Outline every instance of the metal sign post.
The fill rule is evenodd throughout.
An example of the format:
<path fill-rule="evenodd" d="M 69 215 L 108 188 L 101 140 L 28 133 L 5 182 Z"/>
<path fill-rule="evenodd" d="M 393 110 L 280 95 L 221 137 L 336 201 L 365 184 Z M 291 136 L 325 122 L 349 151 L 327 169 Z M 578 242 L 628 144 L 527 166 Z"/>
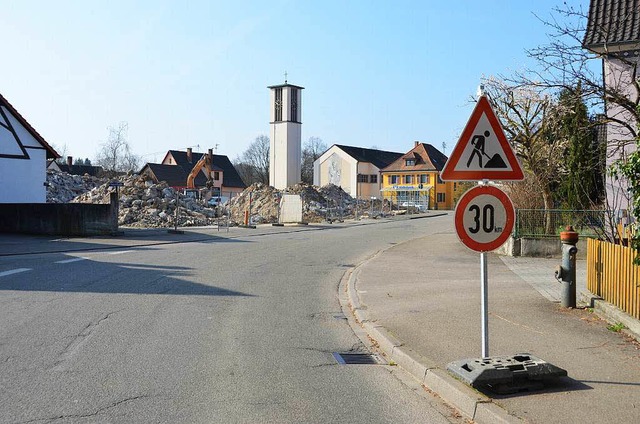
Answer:
<path fill-rule="evenodd" d="M 513 228 L 515 217 L 513 205 L 507 195 L 496 187 L 488 185 L 488 181 L 484 180 L 477 186 L 465 192 L 458 202 L 455 213 L 455 222 L 456 232 L 460 240 L 464 245 L 472 250 L 480 253 L 481 305 L 482 358 L 489 358 L 488 315 L 488 275 L 487 252 L 494 250 L 505 242 L 509 237 Z"/>
<path fill-rule="evenodd" d="M 488 315 L 488 289 L 487 256 L 487 252 L 481 252 L 480 255 L 481 277 L 481 310 L 482 322 L 481 326 L 482 336 L 482 358 L 486 358 L 489 357 Z"/>

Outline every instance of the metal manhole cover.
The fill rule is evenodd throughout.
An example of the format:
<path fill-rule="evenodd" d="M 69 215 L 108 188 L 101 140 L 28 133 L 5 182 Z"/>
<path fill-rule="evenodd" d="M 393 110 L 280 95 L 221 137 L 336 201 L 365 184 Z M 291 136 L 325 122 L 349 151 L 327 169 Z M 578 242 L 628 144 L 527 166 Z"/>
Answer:
<path fill-rule="evenodd" d="M 378 355 L 366 354 L 361 353 L 357 354 L 349 353 L 350 354 L 334 352 L 333 355 L 334 359 L 341 365 L 378 365 L 384 363 Z"/>

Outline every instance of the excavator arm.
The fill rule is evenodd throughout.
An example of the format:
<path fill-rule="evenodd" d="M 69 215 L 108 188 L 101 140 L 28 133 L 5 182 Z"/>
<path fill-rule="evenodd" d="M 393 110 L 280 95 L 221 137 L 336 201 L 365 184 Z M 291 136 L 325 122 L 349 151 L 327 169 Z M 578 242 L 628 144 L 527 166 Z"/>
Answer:
<path fill-rule="evenodd" d="M 195 179 L 199 172 L 204 168 L 207 179 L 207 186 L 211 185 L 213 181 L 211 176 L 212 172 L 212 167 L 210 155 L 204 154 L 201 159 L 197 162 L 191 171 L 187 178 L 187 189 L 195 189 Z"/>

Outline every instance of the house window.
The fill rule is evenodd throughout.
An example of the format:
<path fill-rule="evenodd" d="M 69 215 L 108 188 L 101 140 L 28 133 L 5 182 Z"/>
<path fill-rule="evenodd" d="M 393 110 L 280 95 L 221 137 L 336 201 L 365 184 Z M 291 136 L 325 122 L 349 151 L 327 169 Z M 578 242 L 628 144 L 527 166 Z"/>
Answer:
<path fill-rule="evenodd" d="M 408 166 L 414 166 L 415 164 L 415 159 L 406 159 L 405 161 L 405 165 Z"/>
<path fill-rule="evenodd" d="M 437 202 L 445 202 L 445 193 L 437 193 Z"/>
<path fill-rule="evenodd" d="M 276 88 L 275 93 L 275 102 L 274 106 L 275 118 L 274 116 L 275 121 L 282 121 L 282 88 Z"/>
<path fill-rule="evenodd" d="M 357 182 L 360 183 L 367 183 L 368 181 L 368 175 L 364 174 L 358 174 L 357 177 Z"/>
<path fill-rule="evenodd" d="M 390 176 L 389 177 L 389 183 L 395 185 L 398 183 L 398 176 L 396 175 L 392 175 Z"/>
<path fill-rule="evenodd" d="M 404 183 L 407 184 L 412 184 L 412 175 L 405 175 L 404 178 Z"/>
<path fill-rule="evenodd" d="M 455 182 L 454 181 L 453 186 L 454 191 L 458 190 L 457 189 L 457 183 Z"/>
<path fill-rule="evenodd" d="M 424 174 L 420 175 L 420 183 L 424 184 L 428 184 L 429 182 L 429 175 L 427 174 Z"/>
<path fill-rule="evenodd" d="M 372 183 L 377 183 L 377 175 L 373 174 L 369 176 L 369 182 Z"/>
<path fill-rule="evenodd" d="M 214 171 L 213 175 L 213 179 L 217 181 L 217 180 L 221 179 L 219 177 L 219 171 Z"/>

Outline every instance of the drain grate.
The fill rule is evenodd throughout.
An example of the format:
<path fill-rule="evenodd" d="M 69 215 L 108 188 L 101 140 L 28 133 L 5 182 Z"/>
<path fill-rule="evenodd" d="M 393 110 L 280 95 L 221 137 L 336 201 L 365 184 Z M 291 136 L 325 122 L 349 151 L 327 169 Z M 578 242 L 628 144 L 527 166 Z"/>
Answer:
<path fill-rule="evenodd" d="M 346 353 L 342 353 L 334 352 L 333 355 L 334 359 L 341 365 L 376 365 L 384 363 L 377 355 L 358 353 L 360 354 Z"/>

